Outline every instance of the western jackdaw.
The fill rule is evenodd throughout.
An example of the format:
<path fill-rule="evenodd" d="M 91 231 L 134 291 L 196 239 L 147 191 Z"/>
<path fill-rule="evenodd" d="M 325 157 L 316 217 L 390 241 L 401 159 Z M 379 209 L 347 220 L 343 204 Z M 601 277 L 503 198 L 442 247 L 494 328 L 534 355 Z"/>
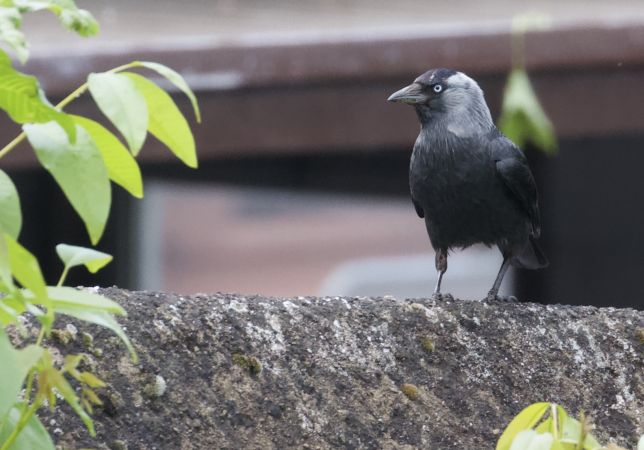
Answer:
<path fill-rule="evenodd" d="M 473 244 L 497 245 L 503 256 L 503 263 L 486 299 L 496 299 L 503 278 L 509 266 L 533 269 L 548 266 L 548 260 L 535 241 L 540 233 L 540 223 L 537 191 L 534 179 L 523 153 L 495 127 L 481 89 L 475 81 L 461 72 L 442 68 L 431 70 L 418 77 L 412 84 L 392 94 L 387 100 L 414 105 L 421 127 L 420 133 L 414 145 L 410 163 L 409 178 L 412 201 L 418 215 L 424 219 L 431 243 L 436 252 L 435 261 L 438 277 L 434 295 L 440 296 L 441 279 L 447 268 L 448 251 L 453 248 L 465 248 Z"/>

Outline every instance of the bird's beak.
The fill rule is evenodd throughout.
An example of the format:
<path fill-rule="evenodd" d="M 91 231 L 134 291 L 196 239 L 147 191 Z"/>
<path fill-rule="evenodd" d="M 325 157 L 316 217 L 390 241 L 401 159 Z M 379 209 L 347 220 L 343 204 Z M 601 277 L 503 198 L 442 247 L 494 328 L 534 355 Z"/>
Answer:
<path fill-rule="evenodd" d="M 392 94 L 387 100 L 391 102 L 400 102 L 410 104 L 416 104 L 423 103 L 427 101 L 427 96 L 423 93 L 423 89 L 421 85 L 417 83 L 412 83 L 412 84 Z"/>

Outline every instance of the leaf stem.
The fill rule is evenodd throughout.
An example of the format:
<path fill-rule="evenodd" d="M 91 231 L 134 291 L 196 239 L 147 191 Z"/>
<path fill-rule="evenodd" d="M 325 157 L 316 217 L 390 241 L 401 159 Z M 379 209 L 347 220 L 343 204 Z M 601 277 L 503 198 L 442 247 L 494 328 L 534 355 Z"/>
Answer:
<path fill-rule="evenodd" d="M 553 435 L 555 442 L 558 441 L 559 437 L 560 430 L 559 429 L 559 419 L 558 415 L 557 404 L 553 403 L 551 403 L 551 412 L 553 428 Z"/>
<path fill-rule="evenodd" d="M 56 286 L 60 288 L 63 284 L 66 278 L 69 271 L 69 266 L 67 265 L 66 264 L 62 273 Z"/>
<path fill-rule="evenodd" d="M 515 31 L 512 34 L 511 39 L 511 43 L 512 51 L 511 49 L 512 69 L 520 69 L 525 68 L 525 31 L 521 30 Z"/>
<path fill-rule="evenodd" d="M 35 372 L 35 371 L 31 370 L 29 374 L 26 385 L 25 392 L 25 406 L 29 404 L 31 397 L 32 390 Z M 45 333 L 45 328 L 41 327 L 37 340 L 35 345 L 41 346 Z M 23 408 L 23 410 L 27 408 Z"/>
<path fill-rule="evenodd" d="M 20 133 L 20 134 L 4 147 L 0 150 L 0 158 L 4 157 L 4 156 L 12 150 L 18 145 L 26 138 L 26 134 L 24 132 Z"/>
<path fill-rule="evenodd" d="M 84 83 L 76 89 L 55 106 L 57 109 L 61 110 L 70 103 L 74 100 L 81 96 L 88 88 L 88 83 Z"/>

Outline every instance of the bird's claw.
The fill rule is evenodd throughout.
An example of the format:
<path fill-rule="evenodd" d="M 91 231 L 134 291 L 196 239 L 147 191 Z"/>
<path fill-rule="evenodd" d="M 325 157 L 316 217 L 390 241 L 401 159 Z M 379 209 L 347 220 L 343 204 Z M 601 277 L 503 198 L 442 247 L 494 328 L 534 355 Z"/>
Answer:
<path fill-rule="evenodd" d="M 434 292 L 431 298 L 431 299 L 435 301 L 439 301 L 444 300 L 453 301 L 454 297 L 449 293 L 444 294 Z"/>
<path fill-rule="evenodd" d="M 520 302 L 516 296 L 508 295 L 510 296 L 495 294 L 491 292 L 483 299 L 483 301 L 490 302 L 516 303 Z"/>

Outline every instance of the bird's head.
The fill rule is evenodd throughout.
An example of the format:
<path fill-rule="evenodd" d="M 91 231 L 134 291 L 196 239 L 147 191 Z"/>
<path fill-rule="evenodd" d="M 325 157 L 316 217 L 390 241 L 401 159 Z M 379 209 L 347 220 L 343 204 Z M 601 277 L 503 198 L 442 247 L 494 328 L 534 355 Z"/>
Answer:
<path fill-rule="evenodd" d="M 387 101 L 406 103 L 415 107 L 422 124 L 436 118 L 443 118 L 451 122 L 466 122 L 462 126 L 476 125 L 489 126 L 492 122 L 489 110 L 485 102 L 482 90 L 474 80 L 461 72 L 443 68 L 429 70 L 420 76 L 410 85 L 394 93 L 389 97 Z"/>

